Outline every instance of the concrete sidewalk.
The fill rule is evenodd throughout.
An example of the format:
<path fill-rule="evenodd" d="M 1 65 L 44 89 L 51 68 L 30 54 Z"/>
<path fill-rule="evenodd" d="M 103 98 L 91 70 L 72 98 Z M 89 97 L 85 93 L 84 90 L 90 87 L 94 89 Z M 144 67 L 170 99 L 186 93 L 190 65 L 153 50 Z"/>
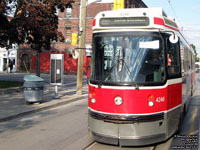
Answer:
<path fill-rule="evenodd" d="M 76 83 L 71 79 L 69 83 L 65 82 L 65 85 L 58 87 L 59 91 L 58 93 L 60 97 L 60 99 L 55 99 L 53 98 L 55 94 L 55 87 L 48 84 L 48 81 L 44 86 L 44 97 L 42 103 L 26 104 L 24 97 L 23 89 L 16 89 L 16 88 L 8 90 L 5 89 L 0 91 L 0 122 L 2 122 L 17 118 L 26 115 L 36 112 L 51 108 L 69 103 L 77 100 L 81 100 L 86 99 L 88 94 L 87 95 L 88 90 L 86 82 L 86 80 L 84 80 L 83 89 L 83 94 L 80 96 L 76 95 Z M 0 74 L 0 79 L 2 80 L 3 79 L 2 74 Z M 8 79 L 9 74 L 5 74 L 5 75 Z M 13 80 L 13 75 L 11 75 Z M 23 73 L 22 75 L 19 76 L 23 76 Z"/>

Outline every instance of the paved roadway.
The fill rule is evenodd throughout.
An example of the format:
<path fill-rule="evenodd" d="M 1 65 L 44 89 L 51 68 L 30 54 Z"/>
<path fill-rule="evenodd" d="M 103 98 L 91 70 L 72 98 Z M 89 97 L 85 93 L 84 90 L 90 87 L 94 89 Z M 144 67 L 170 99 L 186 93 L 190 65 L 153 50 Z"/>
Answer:
<path fill-rule="evenodd" d="M 0 123 L 0 150 L 80 150 L 87 146 L 87 143 L 90 143 L 92 139 L 89 137 L 87 127 L 87 99 L 78 101 L 52 109 L 45 111 L 36 113 L 13 120 L 6 122 Z"/>
<path fill-rule="evenodd" d="M 175 136 L 178 138 L 171 138 L 167 141 L 163 143 L 150 146 L 142 147 L 121 147 L 109 145 L 101 144 L 93 141 L 93 139 L 88 135 L 87 124 L 87 99 L 82 100 L 78 101 L 52 109 L 45 111 L 36 113 L 13 120 L 6 122 L 0 123 L 0 149 L 5 150 L 56 150 L 166 150 L 170 149 L 173 150 L 172 146 L 173 147 L 182 145 L 182 143 L 180 136 L 184 136 L 182 139 L 195 141 L 198 140 L 199 128 L 199 118 L 200 112 L 193 113 L 198 105 L 196 105 L 197 98 L 195 98 L 187 114 L 183 124 L 182 129 L 180 133 Z M 191 133 L 196 136 L 187 136 Z M 191 150 L 195 150 L 193 147 Z M 192 143 L 195 144 L 195 142 Z"/>
<path fill-rule="evenodd" d="M 55 108 L 25 116 L 24 117 L 9 121 L 0 123 L 0 149 L 5 150 L 9 150 L 13 149 L 18 150 L 80 150 L 169 150 L 180 150 L 185 149 L 189 146 L 194 146 L 186 150 L 198 150 L 194 147 L 199 143 L 199 139 L 200 97 L 200 77 L 196 81 L 197 85 L 197 89 L 194 95 L 191 100 L 191 104 L 187 113 L 184 119 L 180 132 L 165 142 L 149 146 L 143 147 L 121 147 L 109 145 L 101 144 L 93 141 L 93 139 L 88 135 L 87 124 L 87 99 L 85 99 Z"/>

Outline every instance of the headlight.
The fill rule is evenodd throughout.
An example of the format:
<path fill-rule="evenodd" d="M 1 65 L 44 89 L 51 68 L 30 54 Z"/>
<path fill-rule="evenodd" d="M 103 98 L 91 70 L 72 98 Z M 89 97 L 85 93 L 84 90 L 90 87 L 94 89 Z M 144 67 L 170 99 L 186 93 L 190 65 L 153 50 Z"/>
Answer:
<path fill-rule="evenodd" d="M 154 106 L 154 102 L 153 101 L 149 101 L 148 104 L 150 107 Z"/>
<path fill-rule="evenodd" d="M 148 98 L 148 105 L 149 107 L 153 107 L 154 105 L 154 95 L 149 95 Z"/>
<path fill-rule="evenodd" d="M 91 100 L 91 103 L 95 103 L 96 101 L 95 97 L 94 99 L 93 97 Z"/>
<path fill-rule="evenodd" d="M 121 97 L 117 96 L 118 97 L 115 97 L 114 101 L 116 105 L 121 105 L 123 101 Z"/>

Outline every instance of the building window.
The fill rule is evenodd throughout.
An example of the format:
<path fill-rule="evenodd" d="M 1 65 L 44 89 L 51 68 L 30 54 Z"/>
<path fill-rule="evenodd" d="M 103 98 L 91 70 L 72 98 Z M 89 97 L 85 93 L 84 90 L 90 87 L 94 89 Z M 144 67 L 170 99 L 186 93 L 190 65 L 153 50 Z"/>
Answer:
<path fill-rule="evenodd" d="M 111 10 L 115 9 L 114 8 L 114 4 L 112 2 L 111 6 Z"/>
<path fill-rule="evenodd" d="M 71 33 L 72 35 L 71 31 L 71 27 L 66 27 L 66 41 L 67 43 L 71 43 Z"/>
<path fill-rule="evenodd" d="M 66 11 L 66 18 L 71 18 L 72 16 L 72 9 L 71 8 L 67 8 Z"/>

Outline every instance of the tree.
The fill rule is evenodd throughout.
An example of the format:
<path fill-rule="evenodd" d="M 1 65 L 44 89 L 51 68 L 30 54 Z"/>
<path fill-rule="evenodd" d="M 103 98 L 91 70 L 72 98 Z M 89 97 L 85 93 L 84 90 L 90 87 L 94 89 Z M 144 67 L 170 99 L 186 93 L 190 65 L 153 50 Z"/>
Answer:
<path fill-rule="evenodd" d="M 16 41 L 15 38 L 16 29 L 14 32 L 13 29 L 12 24 L 10 22 L 10 17 L 8 15 L 13 11 L 13 7 L 12 2 L 15 2 L 15 0 L 0 0 L 0 47 L 4 47 L 9 48 L 12 43 L 13 42 L 7 42 L 10 41 Z"/>
<path fill-rule="evenodd" d="M 40 53 L 43 48 L 47 50 L 51 49 L 51 41 L 59 41 L 64 42 L 64 37 L 61 32 L 58 31 L 58 17 L 56 14 L 56 10 L 58 9 L 62 12 L 67 8 L 72 6 L 73 0 L 17 0 L 19 1 L 11 0 L 0 0 L 0 46 L 6 46 L 6 41 L 10 40 L 10 43 L 14 43 L 23 44 L 23 43 L 30 44 L 31 48 L 35 49 L 38 55 L 37 58 L 39 64 Z M 16 8 L 13 19 L 10 22 L 8 19 L 7 14 L 13 10 L 13 8 Z M 37 65 L 37 75 L 39 76 L 40 72 L 39 71 L 39 65 Z M 12 3 L 12 9 L 9 5 Z"/>
<path fill-rule="evenodd" d="M 195 55 L 195 61 L 197 61 L 198 63 L 199 59 L 198 55 L 196 51 L 196 46 L 193 44 L 191 44 L 192 49 L 193 48 Z"/>

